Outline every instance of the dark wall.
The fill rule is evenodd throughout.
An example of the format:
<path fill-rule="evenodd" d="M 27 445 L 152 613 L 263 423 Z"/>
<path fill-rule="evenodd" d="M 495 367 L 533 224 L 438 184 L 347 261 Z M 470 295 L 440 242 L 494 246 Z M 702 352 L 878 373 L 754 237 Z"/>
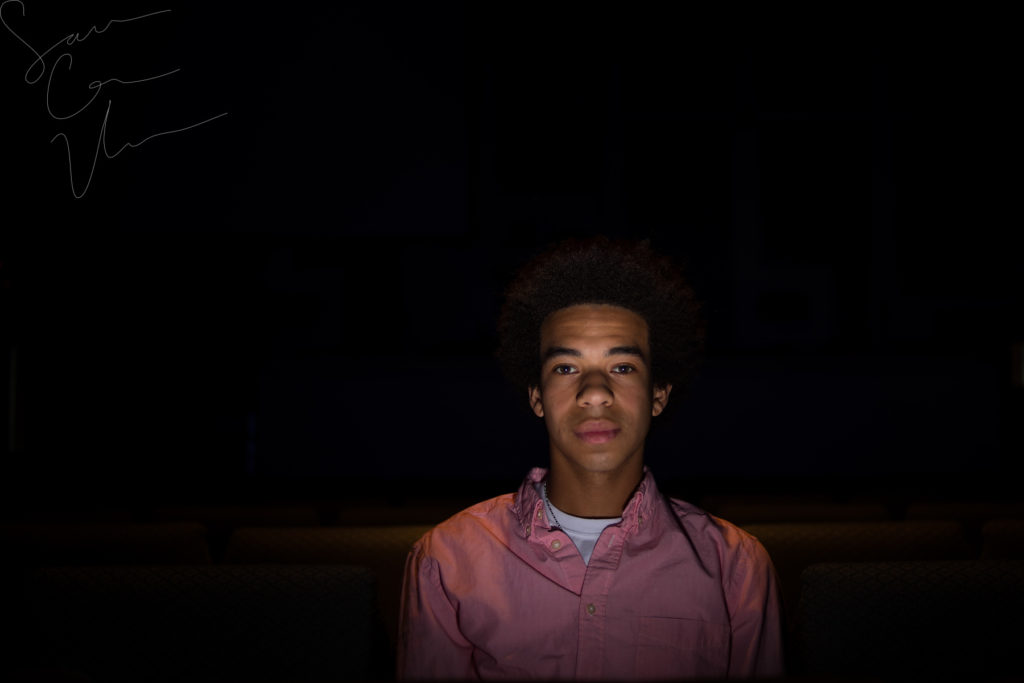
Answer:
<path fill-rule="evenodd" d="M 614 14 L 464 7 L 289 4 L 261 9 L 243 3 L 4 3 L 0 50 L 3 103 L 0 262 L 5 378 L 5 469 L 20 486 L 128 482 L 139 490 L 214 482 L 358 479 L 362 481 L 518 479 L 526 467 L 546 461 L 543 431 L 491 359 L 502 289 L 517 265 L 551 240 L 591 233 L 647 238 L 683 263 L 705 306 L 710 336 L 705 370 L 651 438 L 649 462 L 665 477 L 989 477 L 997 481 L 1013 470 L 1023 444 L 1020 351 L 1023 340 L 1019 209 L 1015 204 L 1015 61 L 1007 23 L 996 16 L 787 15 L 767 10 L 716 16 L 621 8 Z"/>

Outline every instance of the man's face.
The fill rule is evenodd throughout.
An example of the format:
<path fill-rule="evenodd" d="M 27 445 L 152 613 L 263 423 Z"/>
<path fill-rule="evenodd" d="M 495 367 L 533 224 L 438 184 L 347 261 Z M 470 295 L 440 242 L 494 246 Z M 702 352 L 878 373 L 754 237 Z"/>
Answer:
<path fill-rule="evenodd" d="M 560 309 L 548 316 L 541 328 L 540 350 L 542 363 L 539 387 L 530 388 L 530 401 L 535 414 L 544 418 L 549 436 L 552 468 L 566 468 L 581 473 L 623 473 L 637 477 L 642 469 L 643 447 L 652 416 L 661 414 L 672 386 L 653 387 L 650 369 L 650 352 L 648 328 L 644 319 L 630 310 L 613 305 L 583 304 Z"/>

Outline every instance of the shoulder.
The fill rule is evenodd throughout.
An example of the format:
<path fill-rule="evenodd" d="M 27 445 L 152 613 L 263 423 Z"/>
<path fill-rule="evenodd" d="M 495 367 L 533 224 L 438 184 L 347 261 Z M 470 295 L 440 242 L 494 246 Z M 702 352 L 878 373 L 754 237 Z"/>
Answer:
<path fill-rule="evenodd" d="M 671 511 L 686 535 L 709 544 L 714 547 L 723 565 L 733 564 L 740 562 L 770 563 L 767 552 L 756 537 L 731 522 L 715 516 L 690 503 L 672 498 L 668 499 Z"/>
<path fill-rule="evenodd" d="M 508 493 L 476 504 L 454 515 L 431 529 L 414 544 L 412 552 L 420 557 L 433 557 L 438 559 L 471 553 L 495 542 L 499 542 L 515 533 L 518 523 L 514 508 L 516 494 Z"/>

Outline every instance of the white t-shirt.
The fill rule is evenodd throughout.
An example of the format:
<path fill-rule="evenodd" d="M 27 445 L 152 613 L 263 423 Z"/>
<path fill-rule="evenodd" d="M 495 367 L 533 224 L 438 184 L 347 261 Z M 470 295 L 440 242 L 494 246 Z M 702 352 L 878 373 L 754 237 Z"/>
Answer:
<path fill-rule="evenodd" d="M 548 519 L 552 524 L 562 529 L 571 539 L 583 557 L 584 561 L 588 564 L 594 548 L 602 532 L 606 527 L 621 521 L 622 517 L 597 519 L 577 517 L 564 512 L 553 505 L 547 497 L 545 488 L 542 483 L 534 485 L 545 503 L 545 512 L 550 517 L 553 511 L 554 519 Z"/>

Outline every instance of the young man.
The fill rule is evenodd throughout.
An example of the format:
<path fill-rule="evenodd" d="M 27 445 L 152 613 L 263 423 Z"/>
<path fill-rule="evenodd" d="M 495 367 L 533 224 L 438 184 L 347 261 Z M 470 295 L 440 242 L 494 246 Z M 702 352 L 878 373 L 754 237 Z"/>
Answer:
<path fill-rule="evenodd" d="M 669 262 L 653 253 L 647 245 L 598 239 L 561 244 L 529 263 L 509 289 L 501 321 L 499 358 L 510 377 L 525 387 L 532 411 L 546 422 L 550 447 L 550 469 L 533 469 L 518 491 L 475 505 L 437 526 L 415 545 L 407 560 L 400 630 L 399 677 L 407 679 L 609 679 L 754 677 L 782 675 L 782 644 L 774 570 L 761 544 L 745 532 L 686 503 L 662 496 L 642 458 L 651 419 L 664 412 L 672 391 L 690 378 L 703 337 L 693 293 Z"/>

